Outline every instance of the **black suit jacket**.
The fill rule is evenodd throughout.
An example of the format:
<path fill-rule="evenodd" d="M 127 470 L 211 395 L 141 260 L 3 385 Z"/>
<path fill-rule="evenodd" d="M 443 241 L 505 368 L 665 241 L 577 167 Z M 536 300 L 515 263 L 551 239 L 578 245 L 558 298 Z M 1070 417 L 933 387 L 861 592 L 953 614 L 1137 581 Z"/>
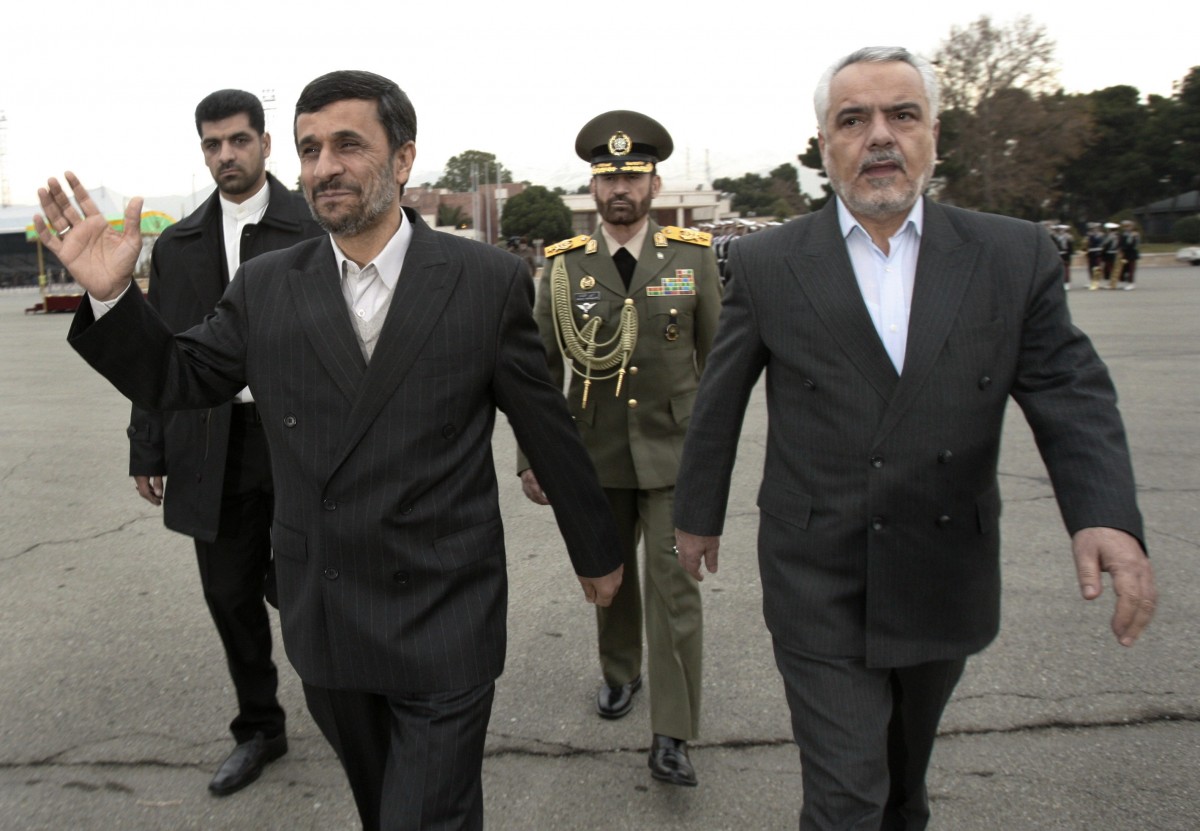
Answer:
<path fill-rule="evenodd" d="M 133 405 L 127 434 L 130 440 L 130 475 L 167 476 L 162 517 L 166 527 L 210 543 L 217 537 L 232 408 L 230 401 L 202 410 L 155 412 Z M 215 190 L 205 203 L 178 223 L 166 229 L 153 247 L 148 297 L 172 332 L 181 332 L 201 322 L 215 308 L 229 282 L 219 193 Z M 286 248 L 300 241 L 322 235 L 302 196 L 289 191 L 268 173 L 269 201 L 264 215 L 258 224 L 246 226 L 241 237 L 241 259 L 245 261 L 267 251 Z"/>
<path fill-rule="evenodd" d="M 1107 525 L 1143 536 L 1128 451 L 1108 372 L 1085 336 L 1071 324 L 1061 281 L 1061 261 L 1047 234 L 1031 223 L 944 207 L 927 200 L 903 372 L 895 372 L 864 304 L 838 224 L 836 205 L 773 230 L 741 238 L 730 250 L 733 275 L 686 441 L 675 504 L 676 526 L 693 533 L 715 536 L 722 528 L 737 437 L 750 391 L 765 368 L 770 429 L 761 489 L 759 547 L 766 622 L 774 635 L 797 650 L 823 655 L 864 657 L 871 666 L 899 666 L 963 656 L 983 648 L 998 631 L 1000 601 L 998 456 L 1004 412 L 1010 394 L 1024 410 L 1050 474 L 1068 530 Z"/>
<path fill-rule="evenodd" d="M 277 510 L 272 535 L 285 648 L 301 679 L 317 686 L 385 692 L 427 692 L 460 689 L 496 678 L 504 665 L 507 586 L 504 543 L 491 446 L 496 409 L 503 409 L 552 501 L 577 574 L 595 578 L 619 566 L 617 535 L 593 470 L 559 391 L 549 380 L 540 338 L 531 316 L 532 284 L 521 261 L 497 249 L 434 232 L 411 212 L 414 233 L 373 358 L 365 364 L 342 296 L 331 241 L 325 236 L 245 263 L 210 319 L 177 337 L 133 291 L 97 322 L 83 303 L 68 337 L 79 353 L 140 406 L 155 409 L 206 407 L 226 400 L 248 382 L 255 396 L 270 444 Z"/>

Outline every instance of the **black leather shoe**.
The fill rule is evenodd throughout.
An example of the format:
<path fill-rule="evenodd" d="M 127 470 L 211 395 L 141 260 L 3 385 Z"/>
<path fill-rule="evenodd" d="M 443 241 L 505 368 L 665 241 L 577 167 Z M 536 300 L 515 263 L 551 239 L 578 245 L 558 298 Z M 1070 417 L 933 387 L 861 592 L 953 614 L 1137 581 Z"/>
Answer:
<path fill-rule="evenodd" d="M 697 785 L 696 775 L 689 758 L 685 741 L 654 733 L 652 746 L 650 750 L 648 764 L 653 778 L 670 784 L 693 787 Z"/>
<path fill-rule="evenodd" d="M 284 734 L 268 739 L 259 731 L 251 740 L 238 744 L 221 765 L 209 785 L 210 792 L 216 796 L 227 796 L 247 786 L 259 778 L 266 764 L 279 758 L 287 752 L 287 740 Z"/>
<path fill-rule="evenodd" d="M 640 688 L 642 681 L 640 675 L 630 682 L 619 686 L 611 686 L 606 683 L 599 688 L 596 700 L 596 708 L 599 715 L 606 719 L 618 719 L 627 714 L 632 708 L 634 693 Z"/>

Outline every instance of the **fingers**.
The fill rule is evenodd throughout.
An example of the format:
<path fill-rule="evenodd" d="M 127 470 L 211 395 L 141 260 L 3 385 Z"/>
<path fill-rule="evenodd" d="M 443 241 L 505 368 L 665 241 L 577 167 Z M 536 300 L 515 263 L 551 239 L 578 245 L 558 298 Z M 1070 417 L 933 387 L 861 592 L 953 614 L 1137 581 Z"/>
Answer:
<path fill-rule="evenodd" d="M 1081 529 L 1072 537 L 1072 546 L 1081 593 L 1086 600 L 1095 600 L 1103 592 L 1101 574 L 1106 571 L 1110 576 L 1116 601 L 1111 623 L 1112 632 L 1123 646 L 1132 646 L 1152 619 L 1157 603 L 1157 591 L 1150 562 L 1137 539 L 1118 529 L 1100 527 Z"/>
<path fill-rule="evenodd" d="M 1124 646 L 1132 646 L 1150 622 L 1156 609 L 1157 595 L 1148 558 L 1143 564 L 1135 564 L 1130 567 L 1114 567 L 1112 573 L 1113 589 L 1118 598 L 1112 621 L 1112 629 L 1118 640 Z"/>
<path fill-rule="evenodd" d="M 135 197 L 130 200 L 125 209 L 124 218 L 123 240 L 137 246 L 140 251 L 141 225 L 141 214 L 144 201 L 142 197 Z"/>

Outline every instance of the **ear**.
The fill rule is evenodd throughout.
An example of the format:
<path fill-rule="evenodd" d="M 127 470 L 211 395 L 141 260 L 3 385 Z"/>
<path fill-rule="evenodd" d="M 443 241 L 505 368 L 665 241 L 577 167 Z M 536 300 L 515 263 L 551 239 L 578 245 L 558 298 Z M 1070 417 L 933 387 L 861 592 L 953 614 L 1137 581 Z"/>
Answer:
<path fill-rule="evenodd" d="M 935 119 L 932 129 L 934 141 L 935 149 L 936 150 L 937 143 L 939 139 L 940 133 L 940 119 Z"/>
<path fill-rule="evenodd" d="M 262 147 L 262 154 L 264 159 L 269 158 L 271 151 L 271 137 L 268 132 L 264 132 L 261 137 Z"/>
<path fill-rule="evenodd" d="M 415 141 L 408 141 L 394 152 L 394 170 L 397 184 L 402 188 L 407 184 L 416 156 Z"/>
<path fill-rule="evenodd" d="M 589 181 L 589 191 L 594 197 L 596 193 L 596 177 L 593 175 Z"/>
<path fill-rule="evenodd" d="M 650 194 L 652 198 L 656 197 L 659 193 L 661 189 L 662 183 L 661 177 L 656 173 L 652 176 Z"/>

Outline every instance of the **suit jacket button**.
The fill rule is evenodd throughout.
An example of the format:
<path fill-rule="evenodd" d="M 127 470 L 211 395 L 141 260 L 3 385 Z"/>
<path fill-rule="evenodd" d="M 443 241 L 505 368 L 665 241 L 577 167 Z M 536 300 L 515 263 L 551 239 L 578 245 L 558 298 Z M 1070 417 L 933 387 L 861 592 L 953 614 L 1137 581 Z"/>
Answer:
<path fill-rule="evenodd" d="M 879 516 L 876 516 L 871 518 L 871 529 L 875 531 L 883 531 L 886 526 L 886 522 L 884 518 Z"/>
<path fill-rule="evenodd" d="M 327 579 L 331 580 L 335 580 L 339 577 L 339 573 L 337 569 L 333 568 L 326 568 L 324 571 L 324 575 Z"/>
<path fill-rule="evenodd" d="M 296 426 L 298 422 L 297 418 L 293 414 L 289 414 L 284 417 L 283 422 L 284 426 L 288 428 L 292 428 Z"/>
<path fill-rule="evenodd" d="M 447 424 L 442 427 L 441 432 L 442 438 L 449 439 L 456 435 L 457 430 L 453 424 Z"/>
<path fill-rule="evenodd" d="M 978 383 L 979 389 L 983 390 L 990 386 L 993 380 L 988 376 L 984 375 L 979 379 Z"/>
<path fill-rule="evenodd" d="M 136 435 L 137 429 L 135 426 L 131 425 L 127 427 L 127 434 L 130 438 Z"/>
<path fill-rule="evenodd" d="M 805 388 L 811 391 L 816 390 L 816 385 L 814 381 L 810 378 L 805 378 L 802 383 Z"/>
<path fill-rule="evenodd" d="M 627 403 L 630 409 L 636 409 L 638 406 L 638 401 L 635 399 L 629 399 Z"/>
<path fill-rule="evenodd" d="M 952 451 L 947 449 L 939 451 L 937 458 L 939 463 L 944 464 L 949 463 L 953 457 Z"/>
<path fill-rule="evenodd" d="M 393 574 L 393 581 L 399 585 L 407 585 L 409 581 L 409 573 L 402 571 L 398 571 Z"/>
<path fill-rule="evenodd" d="M 336 502 L 331 499 L 324 499 L 322 502 L 322 506 L 324 510 L 329 511 L 335 511 L 337 506 Z"/>
<path fill-rule="evenodd" d="M 937 518 L 936 522 L 939 527 L 944 528 L 949 527 L 952 523 L 952 518 L 947 515 L 942 515 Z"/>
<path fill-rule="evenodd" d="M 874 468 L 882 468 L 884 465 L 884 461 L 882 457 L 878 456 L 874 456 L 870 458 L 870 465 Z"/>

